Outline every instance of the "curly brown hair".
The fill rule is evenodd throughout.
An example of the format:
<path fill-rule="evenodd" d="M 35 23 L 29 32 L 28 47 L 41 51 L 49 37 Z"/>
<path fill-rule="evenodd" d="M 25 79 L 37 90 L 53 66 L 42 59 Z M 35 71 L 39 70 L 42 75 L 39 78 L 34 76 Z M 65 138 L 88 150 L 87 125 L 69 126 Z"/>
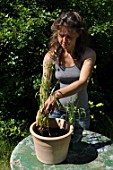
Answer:
<path fill-rule="evenodd" d="M 68 28 L 69 29 L 75 29 L 80 35 L 77 39 L 75 49 L 75 59 L 79 60 L 80 57 L 84 50 L 84 48 L 86 45 L 88 41 L 87 42 L 88 38 L 87 29 L 86 24 L 84 20 L 79 14 L 80 13 L 74 12 L 70 12 L 70 11 L 68 12 L 62 12 L 60 16 L 56 19 L 51 27 L 51 28 L 53 32 L 53 34 L 50 40 L 49 45 L 49 51 L 53 53 L 54 54 L 58 54 L 56 55 L 60 58 L 63 52 L 63 48 L 61 46 L 58 41 L 57 35 L 57 31 L 59 30 L 61 26 L 64 26 Z"/>

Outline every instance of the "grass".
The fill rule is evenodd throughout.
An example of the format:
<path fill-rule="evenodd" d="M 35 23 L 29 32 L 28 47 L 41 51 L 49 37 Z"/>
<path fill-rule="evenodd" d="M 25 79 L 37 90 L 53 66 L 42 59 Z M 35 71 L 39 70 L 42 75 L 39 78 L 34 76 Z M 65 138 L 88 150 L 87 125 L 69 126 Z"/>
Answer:
<path fill-rule="evenodd" d="M 0 138 L 0 170 L 11 170 L 10 165 L 10 160 L 11 154 L 13 150 L 20 140 L 18 138 L 18 142 L 17 140 L 12 142 L 11 140 L 9 143 L 9 140 L 1 140 Z"/>
<path fill-rule="evenodd" d="M 14 144 L 11 144 L 7 141 L 0 140 L 0 170 L 11 170 L 10 165 L 10 157 L 13 150 L 15 146 Z"/>
<path fill-rule="evenodd" d="M 5 141 L 6 137 L 5 139 L 0 138 L 0 170 L 11 170 L 10 165 L 10 159 L 12 152 L 16 146 L 23 138 L 24 137 L 18 136 L 15 135 L 15 139 L 13 136 L 13 140 L 10 136 L 7 141 L 6 139 Z M 26 137 L 30 135 L 30 132 L 25 129 L 25 133 L 26 135 L 25 134 Z"/>

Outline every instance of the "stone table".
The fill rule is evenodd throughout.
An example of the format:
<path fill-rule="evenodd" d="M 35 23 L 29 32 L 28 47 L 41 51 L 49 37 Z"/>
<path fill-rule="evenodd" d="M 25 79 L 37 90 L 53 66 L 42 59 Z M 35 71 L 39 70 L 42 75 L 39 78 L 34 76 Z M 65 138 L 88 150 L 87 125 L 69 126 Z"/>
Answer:
<path fill-rule="evenodd" d="M 34 145 L 33 140 L 31 135 L 25 138 L 21 141 L 18 144 L 14 149 L 11 155 L 10 162 L 11 170 L 67 170 L 113 170 L 113 141 L 112 141 L 108 138 L 98 133 L 90 131 L 83 131 L 83 133 L 81 138 L 79 141 L 77 135 L 73 136 L 70 144 L 69 151 L 67 157 L 65 161 L 57 165 L 49 165 L 41 163 L 37 158 L 35 154 Z"/>

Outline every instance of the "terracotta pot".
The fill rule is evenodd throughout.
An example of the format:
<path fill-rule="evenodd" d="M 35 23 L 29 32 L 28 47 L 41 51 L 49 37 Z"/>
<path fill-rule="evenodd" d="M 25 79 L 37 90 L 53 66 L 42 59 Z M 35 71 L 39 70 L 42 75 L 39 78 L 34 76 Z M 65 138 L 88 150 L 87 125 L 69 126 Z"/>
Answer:
<path fill-rule="evenodd" d="M 55 128 L 60 127 L 61 129 L 63 128 L 68 132 L 65 135 L 57 137 L 44 137 L 39 135 L 34 132 L 34 130 L 36 126 L 35 122 L 31 124 L 30 129 L 31 135 L 32 133 L 35 149 L 36 155 L 38 159 L 38 160 L 46 164 L 57 164 L 62 162 L 66 159 L 68 151 L 69 145 L 71 139 L 71 135 L 73 131 L 74 127 L 67 122 L 63 119 L 55 118 L 50 118 L 50 127 Z"/>

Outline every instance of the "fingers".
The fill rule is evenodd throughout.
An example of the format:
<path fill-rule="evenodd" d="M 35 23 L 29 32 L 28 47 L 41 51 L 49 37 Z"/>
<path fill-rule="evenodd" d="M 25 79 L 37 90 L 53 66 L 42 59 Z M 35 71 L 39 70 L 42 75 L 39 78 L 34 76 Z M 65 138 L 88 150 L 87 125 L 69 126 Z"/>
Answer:
<path fill-rule="evenodd" d="M 36 117 L 36 126 L 38 126 L 38 117 L 40 113 L 40 110 L 38 110 Z"/>
<path fill-rule="evenodd" d="M 49 96 L 49 97 L 46 101 L 43 108 L 44 110 L 44 112 L 45 110 L 47 114 L 48 113 L 54 110 L 55 105 L 56 101 L 55 97 L 53 96 Z"/>
<path fill-rule="evenodd" d="M 51 113 L 53 113 L 55 108 L 55 106 L 52 106 L 51 111 Z"/>
<path fill-rule="evenodd" d="M 35 124 L 36 122 L 36 126 L 38 126 L 38 119 L 36 119 Z"/>
<path fill-rule="evenodd" d="M 47 116 L 46 115 L 53 112 L 54 110 L 55 105 L 56 101 L 54 96 L 49 96 L 44 105 L 40 110 L 38 110 L 36 117 L 36 126 L 38 126 L 38 120 L 40 116 L 39 115 Z"/>
<path fill-rule="evenodd" d="M 55 105 L 51 104 L 49 106 L 48 104 L 48 108 L 47 106 L 44 110 L 46 113 L 47 114 L 52 113 L 54 111 Z"/>
<path fill-rule="evenodd" d="M 39 115 L 40 116 L 42 114 L 43 110 L 41 109 L 39 110 L 38 111 L 36 117 L 36 126 L 38 126 Z"/>
<path fill-rule="evenodd" d="M 38 122 L 37 115 L 36 116 L 36 126 L 38 126 Z"/>

